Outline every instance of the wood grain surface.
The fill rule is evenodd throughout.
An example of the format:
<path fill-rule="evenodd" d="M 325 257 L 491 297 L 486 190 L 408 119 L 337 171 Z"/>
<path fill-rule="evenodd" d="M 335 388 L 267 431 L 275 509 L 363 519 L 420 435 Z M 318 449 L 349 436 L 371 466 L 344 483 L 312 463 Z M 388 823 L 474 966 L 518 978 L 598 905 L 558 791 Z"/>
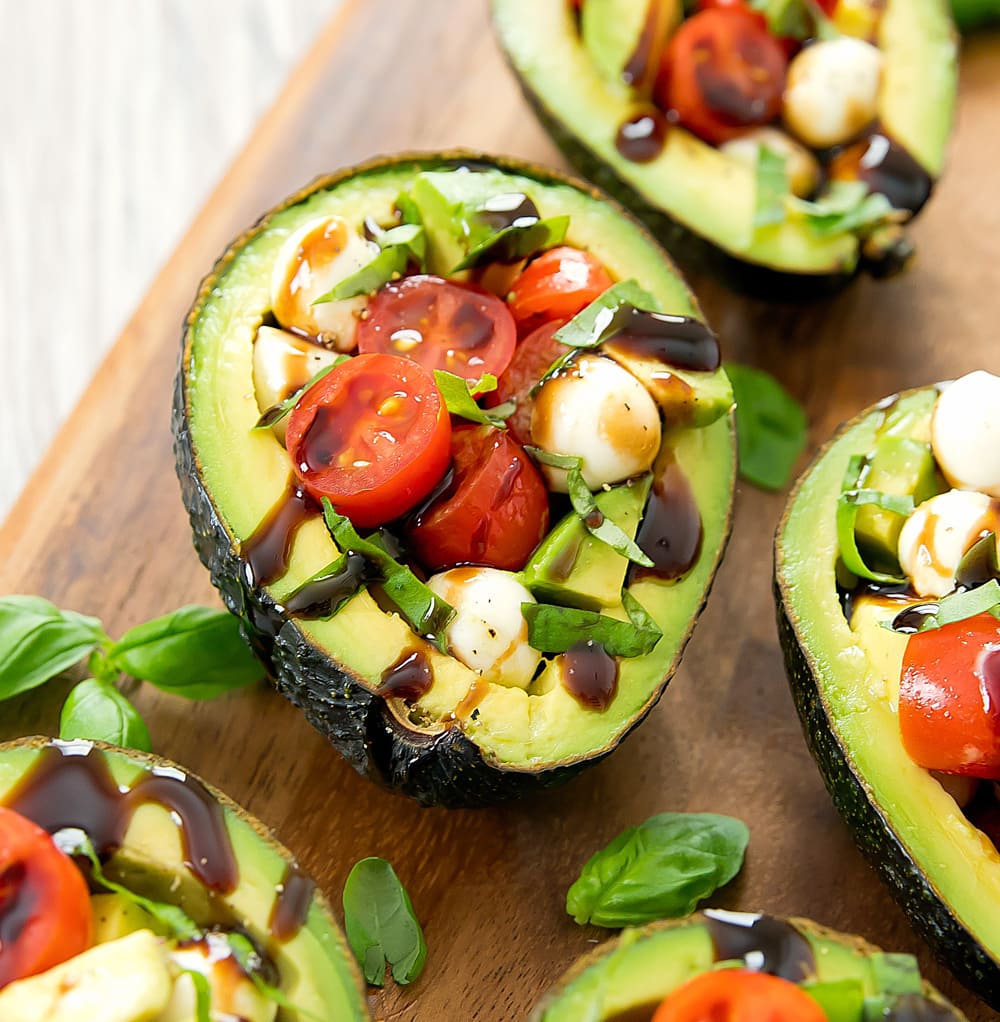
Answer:
<path fill-rule="evenodd" d="M 490 811 L 424 810 L 359 778 L 283 699 L 265 689 L 194 705 L 144 689 L 135 695 L 161 751 L 204 775 L 274 827 L 336 902 L 353 861 L 373 853 L 391 859 L 411 893 L 431 949 L 425 974 L 413 987 L 372 994 L 373 1013 L 378 1019 L 518 1020 L 571 962 L 605 934 L 576 926 L 562 909 L 565 889 L 589 854 L 627 826 L 661 810 L 710 810 L 732 813 L 749 822 L 752 836 L 746 868 L 713 904 L 804 915 L 920 956 L 928 975 L 979 1021 L 997 1017 L 935 965 L 859 854 L 837 816 L 804 744 L 785 683 L 770 592 L 771 541 L 784 498 L 741 488 L 730 549 L 684 663 L 656 711 L 613 757 L 559 791 Z M 0 591 L 35 592 L 105 619 L 112 633 L 185 602 L 216 600 L 192 549 L 172 467 L 167 414 L 182 319 L 199 281 L 225 243 L 266 208 L 312 176 L 384 151 L 462 145 L 560 163 L 520 96 L 490 34 L 485 2 L 353 0 L 327 29 L 178 247 L 0 532 Z M 814 446 L 842 420 L 889 392 L 985 367 L 998 372 L 996 266 L 1000 260 L 1000 202 L 994 189 L 1000 158 L 996 117 L 1000 97 L 1000 37 L 972 40 L 964 51 L 960 118 L 947 177 L 914 231 L 921 255 L 909 275 L 889 283 L 860 282 L 833 302 L 802 308 L 775 307 L 735 298 L 707 279 L 693 281 L 729 357 L 768 367 L 807 404 Z M 3 704 L 0 739 L 54 728 L 59 692 Z"/>

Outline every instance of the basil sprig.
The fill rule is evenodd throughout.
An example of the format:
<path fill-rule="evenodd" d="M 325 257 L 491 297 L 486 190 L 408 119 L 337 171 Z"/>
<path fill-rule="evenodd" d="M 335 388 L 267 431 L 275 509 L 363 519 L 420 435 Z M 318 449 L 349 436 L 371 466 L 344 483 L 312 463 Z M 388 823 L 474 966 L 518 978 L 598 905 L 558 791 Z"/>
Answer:
<path fill-rule="evenodd" d="M 807 443 L 807 418 L 803 408 L 769 373 L 747 366 L 728 363 L 725 368 L 732 384 L 737 406 L 736 421 L 740 475 L 753 484 L 767 490 L 781 490 L 788 484 L 797 461 Z"/>
<path fill-rule="evenodd" d="M 528 445 L 527 450 L 535 460 L 545 465 L 566 471 L 568 493 L 573 509 L 588 532 L 595 537 L 629 560 L 644 567 L 653 567 L 654 563 L 630 536 L 600 510 L 592 492 L 582 477 L 582 457 L 561 455 Z"/>
<path fill-rule="evenodd" d="M 386 230 L 381 229 L 372 221 L 367 221 L 369 229 L 381 251 L 357 271 L 340 281 L 336 286 L 313 301 L 313 306 L 373 293 L 390 281 L 402 276 L 410 262 L 415 262 L 422 271 L 425 264 L 427 242 L 424 228 L 421 224 L 405 223 Z"/>
<path fill-rule="evenodd" d="M 447 652 L 445 629 L 454 614 L 454 609 L 417 578 L 411 569 L 395 560 L 376 539 L 361 537 L 348 518 L 337 513 L 329 499 L 324 497 L 322 501 L 325 524 L 332 538 L 343 553 L 339 559 L 319 574 L 325 576 L 337 573 L 338 566 L 345 565 L 350 554 L 362 556 L 377 572 L 382 592 L 416 633 L 432 640 L 442 652 Z M 366 583 L 359 578 L 358 589 Z"/>
<path fill-rule="evenodd" d="M 396 983 L 405 985 L 418 978 L 424 967 L 427 951 L 425 940 L 408 895 L 391 865 L 383 858 L 369 857 L 359 861 L 350 872 L 343 891 L 343 906 L 347 939 L 361 966 L 367 983 L 384 986 L 387 966 L 391 966 L 392 976 Z"/>
<path fill-rule="evenodd" d="M 528 626 L 528 640 L 531 647 L 544 653 L 561 653 L 583 643 L 592 642 L 602 647 L 609 656 L 636 657 L 650 653 L 662 636 L 662 631 L 648 612 L 628 591 L 622 590 L 622 603 L 629 620 L 621 620 L 594 611 L 536 603 L 522 603 L 521 609 Z"/>
<path fill-rule="evenodd" d="M 489 392 L 496 390 L 497 380 L 493 374 L 485 373 L 475 384 L 445 370 L 434 369 L 434 376 L 449 413 L 480 424 L 489 425 L 502 429 L 506 428 L 506 419 L 515 411 L 515 402 L 511 401 L 485 410 L 477 404 L 475 398 Z"/>
<path fill-rule="evenodd" d="M 915 510 L 912 495 L 897 495 L 860 487 L 860 483 L 867 468 L 867 459 L 862 455 L 854 455 L 849 460 L 836 510 L 836 528 L 841 560 L 848 571 L 860 578 L 883 583 L 899 583 L 905 581 L 904 577 L 876 571 L 867 565 L 858 549 L 855 532 L 856 517 L 861 506 L 870 505 L 904 517 L 909 516 Z"/>
<path fill-rule="evenodd" d="M 288 397 L 265 411 L 251 429 L 260 430 L 268 429 L 288 415 L 298 402 L 302 395 L 327 375 L 334 368 L 348 359 L 348 355 L 340 355 L 329 365 L 325 366 L 316 372 L 312 378 Z"/>
<path fill-rule="evenodd" d="M 704 813 L 663 813 L 625 831 L 588 861 L 567 893 L 566 910 L 579 923 L 615 928 L 688 915 L 698 903 L 735 877 L 742 865 L 750 834 L 744 823 L 731 817 Z"/>
<path fill-rule="evenodd" d="M 259 680 L 264 672 L 240 636 L 238 620 L 227 612 L 192 605 L 128 630 L 117 643 L 109 637 L 99 619 L 60 609 L 41 597 L 14 595 L 0 598 L 0 702 L 44 684 L 85 658 L 92 677 L 80 682 L 70 693 L 62 710 L 60 737 L 97 739 L 149 751 L 149 732 L 135 708 L 118 687 L 124 674 L 150 683 L 162 690 L 190 698 L 207 699 Z"/>

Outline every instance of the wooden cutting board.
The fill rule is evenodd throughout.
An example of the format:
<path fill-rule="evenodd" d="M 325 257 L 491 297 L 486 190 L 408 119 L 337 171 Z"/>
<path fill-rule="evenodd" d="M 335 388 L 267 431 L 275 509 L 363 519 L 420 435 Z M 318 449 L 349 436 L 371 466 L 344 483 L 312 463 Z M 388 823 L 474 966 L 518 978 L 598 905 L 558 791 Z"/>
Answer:
<path fill-rule="evenodd" d="M 663 810 L 711 810 L 738 815 L 751 826 L 751 846 L 742 875 L 712 902 L 721 906 L 804 915 L 919 955 L 928 975 L 979 1021 L 995 1016 L 934 964 L 841 825 L 805 746 L 785 682 L 771 602 L 771 542 L 784 498 L 741 486 L 730 550 L 681 669 L 655 712 L 615 755 L 562 790 L 492 811 L 425 810 L 358 777 L 288 703 L 266 688 L 196 705 L 143 688 L 135 697 L 152 730 L 156 749 L 204 775 L 270 824 L 321 883 L 336 905 L 350 865 L 367 854 L 390 858 L 410 891 L 430 948 L 427 969 L 416 985 L 371 996 L 375 1018 L 517 1021 L 571 962 L 606 934 L 577 927 L 563 910 L 564 891 L 590 854 L 627 826 Z M 192 547 L 173 469 L 168 417 L 182 321 L 199 281 L 231 237 L 282 197 L 316 175 L 384 151 L 464 146 L 562 164 L 525 104 L 490 35 L 486 0 L 355 0 L 328 26 L 161 273 L 0 532 L 0 592 L 31 592 L 105 619 L 112 634 L 186 602 L 218 602 Z M 885 394 L 984 367 L 1000 372 L 995 333 L 1000 306 L 1000 197 L 996 190 L 1000 160 L 1000 37 L 969 41 L 963 59 L 961 109 L 948 174 L 914 232 L 920 255 L 911 273 L 887 284 L 861 281 L 836 300 L 804 308 L 776 307 L 735 298 L 709 280 L 692 281 L 729 357 L 768 367 L 806 404 L 815 446 L 841 421 Z M 55 729 L 60 692 L 0 706 L 0 739 Z"/>

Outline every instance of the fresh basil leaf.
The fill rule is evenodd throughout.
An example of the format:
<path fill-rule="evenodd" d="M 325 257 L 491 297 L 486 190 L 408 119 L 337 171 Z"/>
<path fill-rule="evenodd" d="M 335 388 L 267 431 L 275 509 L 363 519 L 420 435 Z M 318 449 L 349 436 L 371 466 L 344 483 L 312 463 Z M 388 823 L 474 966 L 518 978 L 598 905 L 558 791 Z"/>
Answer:
<path fill-rule="evenodd" d="M 579 467 L 574 467 L 567 472 L 567 486 L 572 507 L 589 533 L 629 560 L 644 567 L 653 567 L 654 563 L 629 535 L 601 511 L 583 477 Z"/>
<path fill-rule="evenodd" d="M 370 857 L 359 861 L 350 872 L 343 891 L 343 904 L 347 939 L 361 966 L 367 982 L 376 986 L 384 986 L 387 965 L 391 966 L 393 979 L 403 986 L 418 978 L 424 966 L 427 950 L 423 934 L 408 895 L 390 864 L 382 858 Z"/>
<path fill-rule="evenodd" d="M 921 627 L 921 631 L 937 628 L 974 617 L 987 612 L 1000 618 L 1000 582 L 993 578 L 988 583 L 971 590 L 953 593 L 940 600 L 937 614 L 926 617 Z"/>
<path fill-rule="evenodd" d="M 395 208 L 398 212 L 401 224 L 405 224 L 422 225 L 422 219 L 418 205 L 407 192 L 401 192 L 397 197 L 395 203 Z"/>
<path fill-rule="evenodd" d="M 414 261 L 423 269 L 426 256 L 426 239 L 424 228 L 418 224 L 403 224 L 377 234 L 375 239 L 381 251 L 357 271 L 340 281 L 336 286 L 313 301 L 313 306 L 346 299 L 375 292 L 385 284 L 403 275 L 410 261 Z"/>
<path fill-rule="evenodd" d="M 578 456 L 564 455 L 554 452 L 550 452 L 538 447 L 528 445 L 524 448 L 538 463 L 567 471 L 575 469 L 579 470 L 582 465 L 582 458 Z"/>
<path fill-rule="evenodd" d="M 868 463 L 862 455 L 854 455 L 849 460 L 836 510 L 836 528 L 841 559 L 845 567 L 857 577 L 884 583 L 899 583 L 905 581 L 903 577 L 875 571 L 866 564 L 857 546 L 855 527 L 858 510 L 861 506 L 871 505 L 905 517 L 914 512 L 913 496 L 890 494 L 858 487 Z"/>
<path fill-rule="evenodd" d="M 181 970 L 181 974 L 189 977 L 194 988 L 196 1000 L 195 1013 L 195 1022 L 212 1022 L 211 1013 L 212 989 L 206 975 L 193 969 Z"/>
<path fill-rule="evenodd" d="M 778 37 L 788 37 L 800 40 L 816 37 L 817 29 L 817 7 L 806 0 L 750 0 L 750 6 L 764 15 L 771 33 Z M 819 10 L 819 19 L 826 21 L 825 15 Z"/>
<path fill-rule="evenodd" d="M 146 912 L 159 924 L 165 934 L 178 941 L 199 940 L 203 935 L 202 929 L 178 906 L 161 902 L 145 897 L 110 879 L 106 876 L 88 835 L 80 829 L 66 829 L 53 834 L 53 839 L 62 852 L 71 856 L 82 856 L 89 860 L 93 881 L 107 890 L 117 894 Z"/>
<path fill-rule="evenodd" d="M 582 643 L 592 642 L 602 647 L 609 656 L 636 657 L 650 653 L 663 633 L 641 606 L 642 616 L 625 621 L 592 611 L 537 603 L 522 603 L 521 609 L 528 626 L 528 641 L 532 648 L 544 653 L 562 653 Z"/>
<path fill-rule="evenodd" d="M 807 418 L 803 407 L 768 373 L 751 367 L 729 363 L 725 369 L 732 384 L 737 407 L 736 421 L 740 474 L 744 479 L 766 490 L 780 490 L 789 484 L 796 462 L 807 444 Z"/>
<path fill-rule="evenodd" d="M 554 339 L 572 348 L 595 348 L 625 328 L 634 309 L 655 310 L 655 299 L 632 278 L 614 284 L 553 334 Z"/>
<path fill-rule="evenodd" d="M 580 925 L 587 923 L 614 928 L 684 916 L 693 911 L 697 904 L 734 878 L 742 865 L 750 834 L 742 822 L 731 817 L 699 813 L 666 813 L 654 816 L 639 826 L 629 828 L 588 861 L 567 894 L 566 909 Z"/>
<path fill-rule="evenodd" d="M 151 683 L 162 690 L 191 699 L 209 699 L 260 680 L 263 676 L 263 669 L 241 637 L 238 619 L 226 611 L 191 604 L 129 630 L 109 651 L 109 660 L 120 670 L 134 677 Z"/>
<path fill-rule="evenodd" d="M 349 519 L 337 513 L 329 499 L 324 497 L 322 501 L 325 523 L 333 539 L 342 552 L 359 554 L 376 567 L 381 575 L 380 584 L 385 595 L 412 629 L 420 635 L 431 639 L 442 652 L 447 652 L 445 629 L 455 610 L 419 580 L 408 567 L 397 562 L 378 542 L 360 537 Z"/>
<path fill-rule="evenodd" d="M 765 146 L 760 146 L 757 153 L 756 176 L 756 190 L 754 224 L 754 228 L 783 223 L 787 217 L 785 201 L 790 192 L 786 158 Z"/>
<path fill-rule="evenodd" d="M 983 536 L 963 555 L 956 569 L 956 583 L 964 589 L 972 589 L 982 585 L 993 579 L 1000 580 L 1000 552 L 996 534 L 991 532 Z"/>
<path fill-rule="evenodd" d="M 512 263 L 561 244 L 565 238 L 570 219 L 567 214 L 520 224 L 516 223 L 490 234 L 471 249 L 465 257 L 451 271 L 457 272 L 491 262 Z"/>
<path fill-rule="evenodd" d="M 326 1018 L 295 1004 L 277 987 L 266 981 L 262 974 L 263 961 L 258 951 L 251 941 L 242 933 L 230 931 L 225 933 L 225 938 L 233 956 L 245 974 L 263 996 L 294 1017 L 308 1018 L 316 1022 L 326 1022 Z"/>
<path fill-rule="evenodd" d="M 99 619 L 59 609 L 49 601 L 37 596 L 13 595 L 0 598 L 0 702 L 41 685 L 72 666 L 109 640 Z"/>
<path fill-rule="evenodd" d="M 336 367 L 350 357 L 346 355 L 340 355 L 329 365 L 323 367 L 305 384 L 284 400 L 268 409 L 260 416 L 252 430 L 262 430 L 269 429 L 288 415 L 298 402 L 304 393 L 317 383 Z"/>
<path fill-rule="evenodd" d="M 497 378 L 491 374 L 485 374 L 480 380 L 473 384 L 458 376 L 447 371 L 435 369 L 434 374 L 437 385 L 444 399 L 448 412 L 473 422 L 505 429 L 505 419 L 513 413 L 515 406 L 513 402 L 508 402 L 490 409 L 481 408 L 475 401 L 476 396 L 496 390 Z"/>
<path fill-rule="evenodd" d="M 812 201 L 791 196 L 785 201 L 788 209 L 801 215 L 821 238 L 852 232 L 862 234 L 885 222 L 897 219 L 899 215 L 883 193 L 869 192 L 866 183 L 859 181 L 833 181 L 825 194 Z"/>
<path fill-rule="evenodd" d="M 61 739 L 83 739 L 103 741 L 116 746 L 151 751 L 151 740 L 146 724 L 130 701 L 112 684 L 90 677 L 77 684 L 70 692 L 61 710 L 59 735 Z"/>

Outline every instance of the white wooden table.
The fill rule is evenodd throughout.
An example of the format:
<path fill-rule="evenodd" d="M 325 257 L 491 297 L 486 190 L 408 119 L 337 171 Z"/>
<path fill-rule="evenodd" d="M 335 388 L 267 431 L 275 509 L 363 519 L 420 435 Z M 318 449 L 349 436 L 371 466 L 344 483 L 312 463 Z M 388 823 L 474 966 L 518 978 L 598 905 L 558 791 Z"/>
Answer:
<path fill-rule="evenodd" d="M 30 0 L 0 0 L 0 364 L 3 370 L 0 409 L 0 515 L 2 519 L 156 271 L 309 42 L 342 0 Z M 149 409 L 167 425 L 169 394 L 160 408 Z"/>

